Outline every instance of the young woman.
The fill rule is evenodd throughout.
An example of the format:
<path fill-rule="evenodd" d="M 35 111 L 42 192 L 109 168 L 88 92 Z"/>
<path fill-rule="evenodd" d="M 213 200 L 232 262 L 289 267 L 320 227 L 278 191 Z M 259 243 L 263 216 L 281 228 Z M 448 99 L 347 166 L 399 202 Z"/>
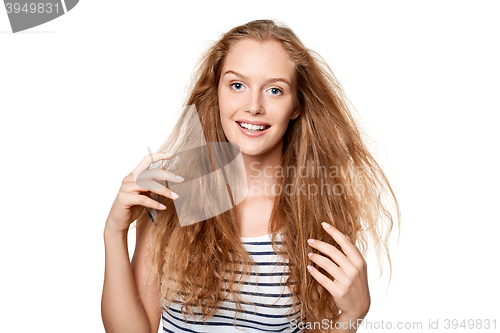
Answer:
<path fill-rule="evenodd" d="M 379 254 L 387 251 L 387 238 L 393 226 L 393 217 L 387 204 L 392 203 L 399 219 L 399 207 L 386 177 L 367 149 L 352 118 L 342 89 L 327 64 L 314 52 L 306 48 L 288 27 L 269 20 L 257 20 L 234 28 L 222 36 L 203 56 L 185 105 L 195 105 L 206 142 L 230 142 L 241 148 L 248 184 L 248 195 L 236 207 L 214 217 L 182 227 L 173 202 L 181 197 L 167 188 L 143 188 L 136 183 L 136 175 L 147 170 L 152 162 L 168 161 L 187 147 L 187 141 L 179 140 L 183 118 L 158 152 L 144 158 L 134 171 L 125 177 L 107 220 L 104 232 L 106 259 L 102 304 L 102 319 L 107 332 L 156 332 L 162 319 L 165 332 L 356 332 L 356 320 L 364 318 L 370 306 L 366 261 L 362 258 L 369 245 Z M 162 180 L 182 183 L 183 166 L 174 168 L 160 167 L 155 170 Z M 130 264 L 127 250 L 127 234 L 129 225 L 137 220 L 136 250 Z M 150 208 L 157 216 L 148 214 Z"/>

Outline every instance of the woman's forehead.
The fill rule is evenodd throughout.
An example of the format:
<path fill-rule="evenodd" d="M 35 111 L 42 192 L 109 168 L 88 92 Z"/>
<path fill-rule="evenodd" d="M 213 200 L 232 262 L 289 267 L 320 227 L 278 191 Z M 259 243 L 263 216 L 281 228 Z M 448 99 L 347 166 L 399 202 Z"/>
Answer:
<path fill-rule="evenodd" d="M 260 42 L 248 39 L 237 42 L 232 46 L 226 57 L 223 67 L 222 76 L 229 70 L 232 74 L 237 73 L 249 79 L 262 77 L 269 78 L 282 78 L 293 84 L 295 73 L 295 65 L 291 60 L 281 44 L 275 41 Z"/>

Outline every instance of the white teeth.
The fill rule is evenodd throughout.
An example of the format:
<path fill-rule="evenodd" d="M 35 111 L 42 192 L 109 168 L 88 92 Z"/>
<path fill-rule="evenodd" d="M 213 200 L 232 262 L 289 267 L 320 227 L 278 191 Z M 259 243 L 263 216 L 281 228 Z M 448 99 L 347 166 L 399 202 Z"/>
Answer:
<path fill-rule="evenodd" d="M 265 126 L 258 125 L 254 125 L 245 123 L 240 123 L 240 126 L 249 130 L 254 131 L 259 131 L 265 129 Z"/>

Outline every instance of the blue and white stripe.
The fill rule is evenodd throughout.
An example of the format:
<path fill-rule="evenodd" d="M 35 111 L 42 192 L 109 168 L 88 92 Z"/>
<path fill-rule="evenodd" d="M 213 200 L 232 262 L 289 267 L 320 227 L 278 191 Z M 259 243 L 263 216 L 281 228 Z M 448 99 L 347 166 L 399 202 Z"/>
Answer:
<path fill-rule="evenodd" d="M 290 273 L 288 263 L 283 261 L 283 257 L 277 254 L 272 247 L 270 235 L 250 238 L 241 238 L 244 246 L 257 264 L 251 267 L 251 275 L 241 283 L 242 307 L 242 311 L 235 320 L 236 309 L 230 295 L 221 305 L 219 311 L 205 322 L 201 321 L 200 313 L 195 312 L 195 318 L 186 315 L 187 322 L 185 322 L 184 317 L 180 310 L 182 303 L 177 300 L 171 303 L 170 307 L 163 312 L 162 317 L 163 328 L 164 332 L 220 333 L 228 333 L 245 332 L 249 333 L 260 332 L 274 332 L 295 333 L 300 332 L 299 328 L 291 323 L 292 318 L 297 319 L 300 314 L 300 304 L 292 305 L 292 295 L 286 286 L 285 282 Z M 293 307 L 292 315 L 289 320 L 285 314 Z"/>

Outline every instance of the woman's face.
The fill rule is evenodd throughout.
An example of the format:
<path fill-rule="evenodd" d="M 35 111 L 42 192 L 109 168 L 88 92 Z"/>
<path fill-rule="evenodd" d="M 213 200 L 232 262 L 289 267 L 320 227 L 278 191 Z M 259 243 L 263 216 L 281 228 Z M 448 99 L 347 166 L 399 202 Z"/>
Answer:
<path fill-rule="evenodd" d="M 294 119 L 300 114 L 296 107 L 296 88 L 294 63 L 289 59 L 286 53 L 278 42 L 270 42 L 260 43 L 249 39 L 240 41 L 233 46 L 226 57 L 222 70 L 218 88 L 218 97 L 221 121 L 223 129 L 228 141 L 239 146 L 243 154 L 255 156 L 262 155 L 271 152 L 281 152 L 283 142 L 282 140 L 290 119 Z"/>

